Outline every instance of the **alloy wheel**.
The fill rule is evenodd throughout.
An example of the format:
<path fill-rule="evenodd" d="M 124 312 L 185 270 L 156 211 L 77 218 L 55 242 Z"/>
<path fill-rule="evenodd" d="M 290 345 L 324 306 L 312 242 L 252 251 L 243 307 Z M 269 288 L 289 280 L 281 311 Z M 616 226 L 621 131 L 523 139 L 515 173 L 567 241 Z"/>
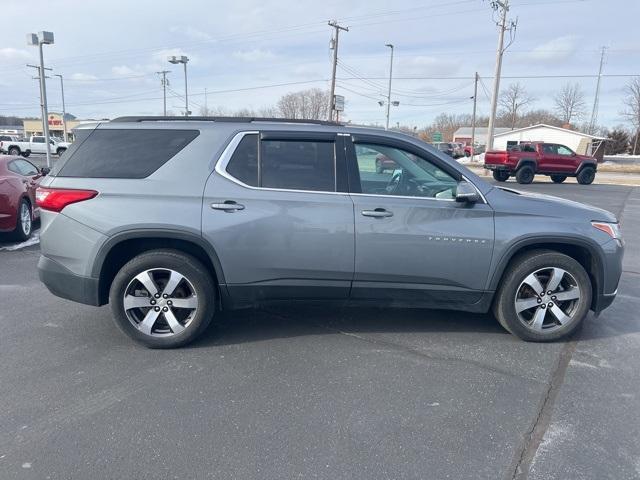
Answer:
<path fill-rule="evenodd" d="M 134 327 L 146 335 L 155 336 L 170 336 L 179 334 L 187 328 L 197 313 L 199 304 L 195 289 L 187 277 L 174 270 L 163 268 L 156 268 L 143 271 L 137 275 L 129 282 L 123 297 L 123 306 L 127 317 Z"/>
<path fill-rule="evenodd" d="M 528 275 L 520 284 L 516 291 L 515 304 L 515 309 L 519 320 L 525 327 L 538 333 L 550 333 L 575 321 L 581 297 L 581 292 L 578 283 L 572 274 L 565 270 L 557 267 L 546 267 L 538 270 Z"/>
<path fill-rule="evenodd" d="M 20 208 L 20 222 L 23 234 L 28 237 L 31 233 L 32 227 L 32 217 L 30 208 L 28 204 L 23 201 Z"/>

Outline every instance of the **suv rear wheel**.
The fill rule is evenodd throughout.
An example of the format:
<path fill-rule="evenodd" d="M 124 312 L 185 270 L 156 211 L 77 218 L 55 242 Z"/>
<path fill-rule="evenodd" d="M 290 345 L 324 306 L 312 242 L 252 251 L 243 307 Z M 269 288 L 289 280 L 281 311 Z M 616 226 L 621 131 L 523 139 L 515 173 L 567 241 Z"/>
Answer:
<path fill-rule="evenodd" d="M 594 181 L 596 170 L 592 167 L 588 166 L 579 171 L 577 176 L 577 180 L 579 184 L 586 185 L 590 184 Z"/>
<path fill-rule="evenodd" d="M 175 250 L 153 250 L 136 256 L 122 267 L 112 282 L 109 298 L 114 319 L 121 330 L 137 342 L 152 348 L 171 348 L 183 346 L 192 341 L 202 333 L 212 320 L 216 303 L 216 289 L 213 279 L 201 262 L 191 256 Z"/>
<path fill-rule="evenodd" d="M 494 170 L 493 173 L 493 177 L 496 181 L 503 182 L 507 181 L 510 176 L 509 172 L 508 171 L 500 170 Z"/>
<path fill-rule="evenodd" d="M 567 177 L 566 175 L 551 175 L 550 177 L 553 183 L 561 183 L 565 181 Z"/>
<path fill-rule="evenodd" d="M 535 174 L 533 167 L 529 165 L 524 165 L 517 170 L 516 175 L 516 179 L 519 184 L 529 184 L 533 181 Z"/>
<path fill-rule="evenodd" d="M 539 342 L 557 340 L 570 334 L 581 325 L 589 310 L 591 304 L 592 288 L 588 274 L 578 262 L 569 256 L 551 251 L 539 250 L 526 253 L 513 260 L 505 274 L 502 284 L 496 296 L 493 309 L 496 317 L 503 327 L 523 340 Z"/>

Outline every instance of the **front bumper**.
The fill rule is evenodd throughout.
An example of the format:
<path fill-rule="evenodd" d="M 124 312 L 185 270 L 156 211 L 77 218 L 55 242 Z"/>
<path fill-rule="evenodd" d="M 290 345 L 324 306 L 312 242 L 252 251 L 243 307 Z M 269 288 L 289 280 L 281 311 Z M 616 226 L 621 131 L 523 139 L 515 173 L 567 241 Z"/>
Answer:
<path fill-rule="evenodd" d="M 50 292 L 57 296 L 80 303 L 95 306 L 99 306 L 99 279 L 97 278 L 80 276 L 75 274 L 57 262 L 43 255 L 42 254 L 37 265 L 40 280 L 43 282 Z"/>

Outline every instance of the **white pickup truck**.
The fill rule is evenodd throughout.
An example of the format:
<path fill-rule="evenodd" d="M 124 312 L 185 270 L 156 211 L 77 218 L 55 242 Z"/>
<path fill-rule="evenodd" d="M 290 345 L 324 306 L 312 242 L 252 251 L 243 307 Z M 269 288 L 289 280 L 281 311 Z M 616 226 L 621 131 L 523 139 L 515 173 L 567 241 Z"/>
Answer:
<path fill-rule="evenodd" d="M 33 136 L 28 139 L 21 139 L 15 138 L 12 140 L 6 140 L 0 141 L 0 152 L 5 152 L 11 155 L 20 155 L 27 157 L 32 153 L 46 153 L 46 145 L 44 136 Z M 50 148 L 51 152 L 60 156 L 71 144 L 63 141 L 54 137 L 50 137 Z"/>

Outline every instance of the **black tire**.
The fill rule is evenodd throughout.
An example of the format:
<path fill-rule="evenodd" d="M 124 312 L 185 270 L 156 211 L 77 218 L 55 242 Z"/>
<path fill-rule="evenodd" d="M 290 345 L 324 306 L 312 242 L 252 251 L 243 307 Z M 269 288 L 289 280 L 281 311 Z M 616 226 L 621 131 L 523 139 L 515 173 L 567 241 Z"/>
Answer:
<path fill-rule="evenodd" d="M 592 295 L 592 287 L 588 274 L 579 262 L 568 256 L 557 252 L 546 250 L 534 250 L 515 257 L 510 263 L 504 274 L 501 284 L 494 299 L 493 310 L 495 317 L 506 330 L 525 341 L 541 342 L 552 341 L 567 337 L 581 326 L 590 308 Z M 544 328 L 536 329 L 522 320 L 516 310 L 516 300 L 529 300 L 518 297 L 521 293 L 525 279 L 530 277 L 534 272 L 543 272 L 552 268 L 561 269 L 568 273 L 570 277 L 563 277 L 563 282 L 570 278 L 579 288 L 579 299 L 570 301 L 571 314 L 564 324 L 557 324 L 555 313 L 557 307 L 566 308 L 567 303 L 556 300 L 556 296 L 550 296 L 546 291 L 544 296 L 536 295 L 529 299 L 537 302 L 533 307 L 521 312 L 522 316 L 527 315 L 535 316 L 537 312 L 542 311 Z M 536 297 L 541 297 L 541 303 L 537 301 Z M 543 286 L 546 288 L 550 280 Z M 554 291 L 559 295 L 562 291 Z M 553 305 L 552 309 L 547 305 Z"/>
<path fill-rule="evenodd" d="M 66 148 L 62 147 L 61 147 L 59 148 L 58 148 L 56 152 L 59 157 L 66 151 Z"/>
<path fill-rule="evenodd" d="M 507 181 L 510 176 L 509 172 L 508 171 L 498 170 L 494 170 L 493 173 L 493 177 L 496 181 L 500 182 L 504 182 Z"/>
<path fill-rule="evenodd" d="M 18 147 L 13 146 L 8 149 L 8 154 L 14 156 L 19 156 L 21 153 L 20 148 Z"/>
<path fill-rule="evenodd" d="M 595 168 L 590 166 L 586 166 L 578 173 L 577 178 L 578 183 L 582 185 L 589 185 L 594 181 L 596 172 Z"/>
<path fill-rule="evenodd" d="M 15 229 L 12 233 L 13 238 L 19 241 L 24 241 L 28 240 L 31 236 L 33 231 L 33 211 L 30 203 L 26 199 L 22 199 L 18 207 L 17 214 L 16 225 Z M 28 220 L 26 223 L 22 221 L 22 215 L 23 209 L 28 210 L 29 216 Z"/>
<path fill-rule="evenodd" d="M 464 154 L 464 156 L 468 158 L 469 156 L 470 158 L 471 154 L 469 151 L 465 151 Z"/>
<path fill-rule="evenodd" d="M 380 174 L 384 172 L 384 169 L 381 162 L 382 161 L 376 160 L 376 164 L 375 165 L 376 173 Z"/>
<path fill-rule="evenodd" d="M 30 156 L 31 152 L 27 150 L 27 151 L 22 152 L 21 155 L 26 158 Z"/>
<path fill-rule="evenodd" d="M 562 183 L 566 180 L 567 176 L 565 175 L 550 175 L 552 182 L 557 183 Z"/>
<path fill-rule="evenodd" d="M 162 249 L 149 251 L 136 256 L 122 267 L 115 277 L 110 287 L 109 300 L 114 319 L 118 327 L 133 340 L 150 348 L 174 348 L 183 346 L 193 341 L 208 327 L 215 313 L 216 299 L 216 286 L 212 276 L 200 261 L 189 255 L 177 250 Z M 158 310 L 155 321 L 151 324 L 150 333 L 145 333 L 134 325 L 135 318 L 130 319 L 124 309 L 124 297 L 128 290 L 133 288 L 135 277 L 146 270 L 161 271 L 175 271 L 187 280 L 175 288 L 176 296 L 171 296 L 167 301 L 160 297 L 156 300 L 150 296 L 142 296 L 156 306 L 130 309 L 131 315 L 141 317 L 154 310 L 160 309 L 162 305 L 171 305 L 170 299 L 187 298 L 180 295 L 180 289 L 193 290 L 191 298 L 195 298 L 197 307 L 188 312 L 191 318 L 179 320 L 181 331 L 176 333 L 162 310 Z M 185 313 L 185 309 L 167 306 L 177 319 L 181 312 Z M 166 280 L 164 285 L 157 283 L 159 295 L 166 284 Z M 160 329 L 154 333 L 154 328 Z M 136 325 L 142 325 L 141 321 Z"/>
<path fill-rule="evenodd" d="M 516 179 L 519 184 L 532 184 L 535 174 L 534 168 L 529 165 L 524 165 L 517 170 L 516 175 Z"/>

